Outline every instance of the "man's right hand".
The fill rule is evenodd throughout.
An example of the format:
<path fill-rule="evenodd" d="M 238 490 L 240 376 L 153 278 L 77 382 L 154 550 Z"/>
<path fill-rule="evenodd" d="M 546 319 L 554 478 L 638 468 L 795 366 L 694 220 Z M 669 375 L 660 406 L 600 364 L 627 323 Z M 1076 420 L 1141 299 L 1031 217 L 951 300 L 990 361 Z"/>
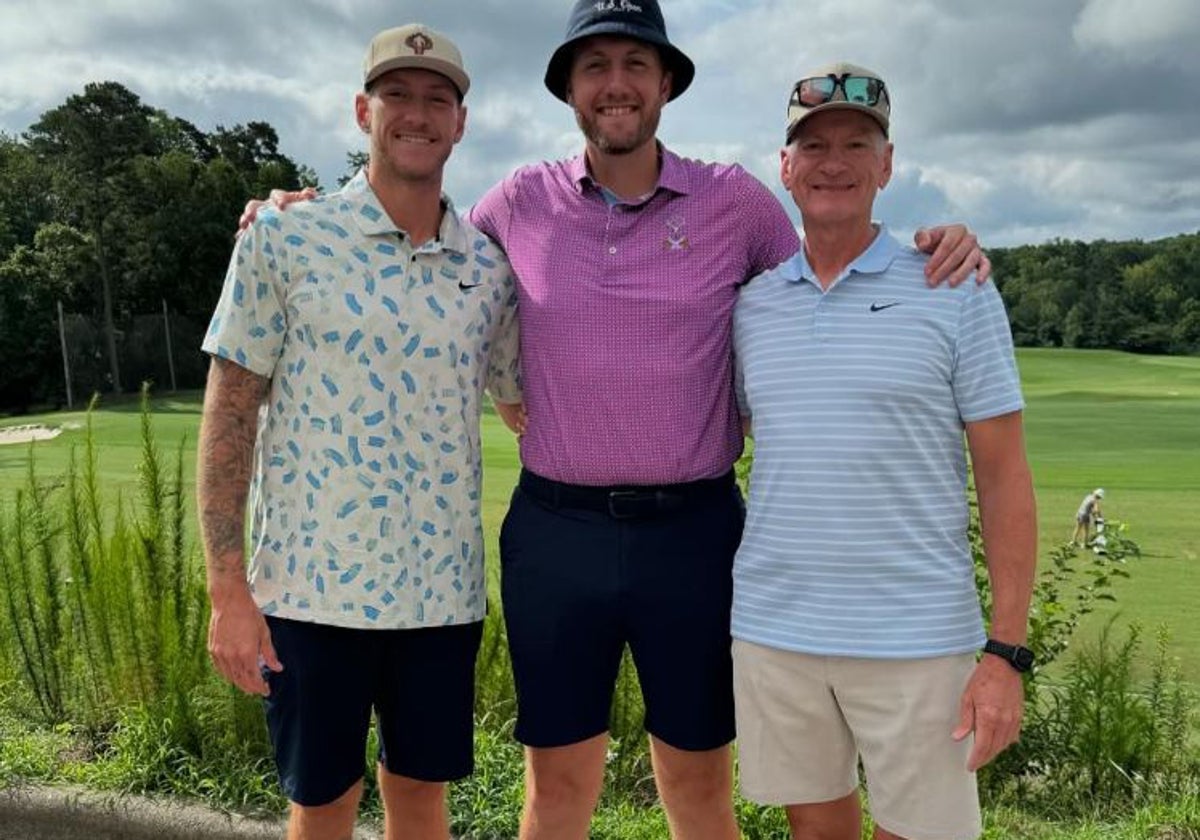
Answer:
<path fill-rule="evenodd" d="M 275 189 L 270 192 L 268 199 L 252 199 L 248 201 L 238 223 L 238 234 L 244 231 L 254 220 L 261 209 L 267 205 L 271 205 L 282 210 L 294 202 L 310 200 L 316 198 L 319 194 L 314 187 L 306 187 L 297 191 L 287 191 L 279 189 Z"/>
<path fill-rule="evenodd" d="M 227 680 L 247 693 L 269 696 L 270 690 L 259 668 L 263 665 L 276 673 L 283 670 L 272 644 L 269 629 L 263 616 L 254 602 L 245 584 L 222 593 L 211 593 L 212 604 L 208 637 L 208 650 L 216 670 Z"/>

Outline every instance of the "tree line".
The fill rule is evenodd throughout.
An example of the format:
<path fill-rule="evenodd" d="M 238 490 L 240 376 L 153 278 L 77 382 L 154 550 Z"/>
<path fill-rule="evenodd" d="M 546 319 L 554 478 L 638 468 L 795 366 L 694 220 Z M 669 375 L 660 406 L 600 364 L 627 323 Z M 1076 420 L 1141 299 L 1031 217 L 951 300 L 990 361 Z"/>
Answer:
<path fill-rule="evenodd" d="M 154 313 L 172 314 L 183 387 L 202 384 L 203 365 L 196 348 L 219 291 L 232 248 L 234 224 L 247 199 L 276 187 L 292 188 L 317 182 L 313 172 L 280 152 L 277 131 L 264 121 L 204 131 L 183 119 L 143 104 L 138 95 L 116 82 L 93 83 L 44 114 L 18 138 L 0 134 L 0 371 L 0 408 L 19 411 L 33 405 L 60 403 L 64 392 L 63 343 L 67 346 L 76 393 L 85 399 L 93 392 L 136 391 L 144 378 L 162 382 L 165 319 Z M 65 337 L 60 337 L 58 307 L 61 302 Z"/>
<path fill-rule="evenodd" d="M 168 324 L 174 337 L 179 387 L 198 387 L 203 383 L 204 361 L 196 350 L 222 283 L 231 250 L 233 223 L 249 197 L 265 195 L 270 189 L 317 185 L 314 171 L 280 153 L 277 131 L 259 120 L 205 132 L 183 119 L 144 104 L 137 94 L 115 81 L 93 83 L 46 113 L 18 137 L 0 135 L 0 411 L 22 411 L 34 405 L 60 405 L 64 396 L 63 343 L 67 348 L 75 394 L 135 391 L 143 380 L 165 383 L 164 347 Z M 1007 302 L 1017 345 L 1120 349 L 1137 352 L 1191 354 L 1200 352 L 1200 233 L 1196 233 L 1152 242 L 1060 241 L 991 251 L 996 281 Z M 349 166 L 361 165 L 362 155 L 350 154 Z"/>
<path fill-rule="evenodd" d="M 1054 241 L 1044 244 L 989 250 L 999 288 L 1007 306 L 1017 346 L 1113 349 L 1140 353 L 1190 355 L 1200 353 L 1200 232 L 1151 241 Z"/>

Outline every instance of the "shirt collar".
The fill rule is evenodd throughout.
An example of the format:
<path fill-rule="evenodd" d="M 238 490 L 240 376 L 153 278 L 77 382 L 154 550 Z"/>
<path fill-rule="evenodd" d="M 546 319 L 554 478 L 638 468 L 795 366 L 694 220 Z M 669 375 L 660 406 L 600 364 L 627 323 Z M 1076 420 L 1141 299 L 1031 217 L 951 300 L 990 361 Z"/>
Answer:
<path fill-rule="evenodd" d="M 396 234 L 403 234 L 407 237 L 406 233 L 397 227 L 385 210 L 367 179 L 364 167 L 340 190 L 340 197 L 351 206 L 354 218 L 361 232 L 366 236 L 376 236 Z M 441 201 L 444 209 L 438 235 L 441 248 L 463 254 L 468 250 L 467 237 L 450 198 L 447 194 L 441 193 Z"/>
<path fill-rule="evenodd" d="M 867 249 L 852 261 L 840 276 L 845 277 L 855 274 L 881 274 L 887 271 L 898 254 L 902 251 L 903 247 L 897 239 L 891 235 L 886 225 L 881 223 L 876 223 L 877 233 Z M 803 280 L 817 281 L 816 272 L 809 266 L 803 243 L 795 255 L 780 265 L 780 272 L 785 280 L 792 282 L 799 282 Z"/>
<path fill-rule="evenodd" d="M 677 194 L 686 195 L 691 191 L 687 168 L 679 157 L 665 148 L 662 144 L 658 142 L 658 151 L 661 164 L 658 180 L 650 194 L 654 195 L 661 188 Z M 585 153 L 566 161 L 567 172 L 577 191 L 582 194 L 586 187 L 600 188 L 588 171 Z"/>

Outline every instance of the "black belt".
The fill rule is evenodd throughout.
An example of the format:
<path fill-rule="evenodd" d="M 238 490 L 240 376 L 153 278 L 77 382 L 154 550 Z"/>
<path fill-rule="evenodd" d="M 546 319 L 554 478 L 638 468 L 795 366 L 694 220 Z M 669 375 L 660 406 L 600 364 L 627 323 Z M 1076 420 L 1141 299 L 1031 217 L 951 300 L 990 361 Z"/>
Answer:
<path fill-rule="evenodd" d="M 643 518 L 684 509 L 692 504 L 728 493 L 734 485 L 733 471 L 716 478 L 666 485 L 640 485 L 594 486 L 569 484 L 551 480 L 522 469 L 519 480 L 520 489 L 532 498 L 549 507 L 603 512 L 616 519 L 628 519 Z"/>

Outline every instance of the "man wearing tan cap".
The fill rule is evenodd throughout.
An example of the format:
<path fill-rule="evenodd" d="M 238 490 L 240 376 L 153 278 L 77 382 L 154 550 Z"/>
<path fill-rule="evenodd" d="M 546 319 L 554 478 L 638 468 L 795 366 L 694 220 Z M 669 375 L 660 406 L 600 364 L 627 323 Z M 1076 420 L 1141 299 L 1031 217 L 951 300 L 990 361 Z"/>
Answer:
<path fill-rule="evenodd" d="M 861 759 L 877 840 L 968 840 L 981 831 L 974 772 L 1018 737 L 1023 703 L 1022 675 L 1034 662 L 1024 645 L 1035 564 L 1035 505 L 1022 434 L 1022 399 L 1005 309 L 994 285 L 929 288 L 925 281 L 926 256 L 901 244 L 871 218 L 874 198 L 892 176 L 891 93 L 878 73 L 844 62 L 805 73 L 792 90 L 780 176 L 801 211 L 805 237 L 794 256 L 744 286 L 733 317 L 739 396 L 756 443 L 745 532 L 735 559 L 732 625 L 740 780 L 748 799 L 785 806 L 795 839 L 859 840 L 861 820 L 856 767 Z M 993 601 L 987 637 L 984 632 L 968 535 L 966 437 L 973 469 Z"/>
<path fill-rule="evenodd" d="M 514 278 L 503 252 L 458 216 L 441 189 L 444 165 L 464 131 L 469 80 L 456 45 L 437 31 L 416 24 L 383 31 L 370 43 L 354 108 L 356 122 L 370 138 L 369 165 L 341 190 L 285 213 L 264 212 L 239 241 L 203 349 L 213 356 L 204 407 L 198 474 L 198 497 L 212 610 L 208 646 L 217 671 L 241 689 L 262 695 L 282 785 L 292 804 L 288 836 L 294 840 L 349 838 L 361 793 L 367 730 L 374 714 L 380 739 L 379 778 L 388 840 L 448 838 L 444 783 L 472 772 L 474 664 L 486 605 L 480 499 L 479 412 L 485 385 L 497 401 L 517 402 Z M 247 495 L 251 495 L 252 553 L 247 570 L 243 548 Z"/>

